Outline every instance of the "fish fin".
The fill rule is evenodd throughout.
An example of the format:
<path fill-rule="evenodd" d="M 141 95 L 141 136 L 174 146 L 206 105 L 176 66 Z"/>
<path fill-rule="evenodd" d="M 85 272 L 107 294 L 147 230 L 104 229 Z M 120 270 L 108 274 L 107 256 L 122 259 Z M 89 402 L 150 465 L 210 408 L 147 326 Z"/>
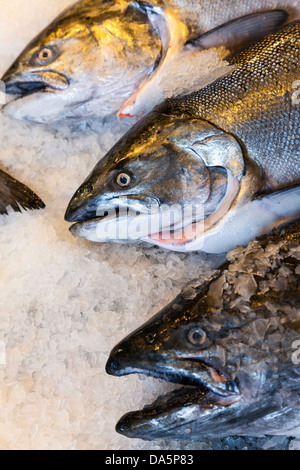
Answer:
<path fill-rule="evenodd" d="M 300 215 L 300 185 L 299 184 L 292 186 L 288 187 L 277 190 L 269 194 L 255 197 L 252 202 L 257 202 L 262 207 L 268 210 L 277 216 L 278 220 L 282 219 L 282 223 L 286 223 L 292 220 Z"/>
<path fill-rule="evenodd" d="M 223 46 L 230 51 L 230 55 L 234 54 L 243 49 L 251 44 L 260 40 L 279 29 L 287 20 L 289 16 L 288 12 L 279 9 L 275 10 L 264 11 L 240 17 L 230 21 L 211 30 L 204 34 L 194 41 L 186 44 L 199 49 L 208 49 L 212 47 L 218 47 Z"/>
<path fill-rule="evenodd" d="M 29 188 L 6 173 L 0 170 L 0 214 L 7 214 L 7 208 L 10 206 L 14 211 L 19 212 L 21 211 L 21 208 L 26 209 L 41 209 L 45 207 L 45 205 L 41 199 Z"/>
<path fill-rule="evenodd" d="M 230 211 L 224 219 L 202 238 L 196 239 L 195 243 L 191 242 L 188 251 L 195 251 L 200 249 L 206 252 L 212 253 L 227 252 L 239 245 L 247 245 L 250 241 L 271 231 L 271 230 L 296 219 L 300 216 L 300 184 L 275 191 L 266 195 L 261 195 Z"/>

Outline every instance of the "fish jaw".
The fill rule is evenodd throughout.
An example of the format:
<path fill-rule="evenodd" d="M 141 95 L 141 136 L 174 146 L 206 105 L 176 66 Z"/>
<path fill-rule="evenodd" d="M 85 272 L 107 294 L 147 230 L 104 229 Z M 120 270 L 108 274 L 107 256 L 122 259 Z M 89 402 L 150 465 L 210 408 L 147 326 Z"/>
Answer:
<path fill-rule="evenodd" d="M 8 117 L 18 120 L 23 120 L 41 123 L 45 123 L 58 120 L 63 117 L 63 114 L 68 106 L 67 96 L 56 91 L 52 90 L 46 91 L 44 90 L 20 97 L 8 102 L 8 103 L 3 109 L 3 114 Z"/>
<path fill-rule="evenodd" d="M 126 199 L 124 199 L 123 216 L 116 212 L 110 217 L 102 217 L 108 208 L 108 204 L 103 206 L 101 216 L 78 222 L 70 228 L 72 234 L 96 242 L 133 243 L 144 242 L 153 245 L 159 246 L 164 249 L 181 252 L 187 252 L 202 251 L 215 254 L 227 252 L 239 245 L 245 245 L 252 240 L 293 219 L 300 215 L 300 187 L 296 186 L 270 194 L 264 197 L 246 201 L 242 197 L 239 204 L 226 212 L 226 204 L 220 208 L 220 217 L 211 216 L 197 223 L 191 223 L 193 213 L 183 211 L 179 205 L 171 210 L 160 213 L 157 207 L 155 212 L 142 214 L 127 213 Z M 87 216 L 86 207 L 83 213 Z M 170 220 L 174 222 L 170 227 Z M 115 207 L 111 208 L 115 212 Z"/>
<path fill-rule="evenodd" d="M 150 405 L 145 406 L 143 410 L 127 413 L 120 419 L 116 426 L 116 431 L 121 434 L 131 438 L 140 438 L 145 440 L 166 439 L 182 440 L 195 439 L 199 437 L 224 437 L 233 431 L 229 417 L 235 414 L 234 411 L 239 408 L 238 398 L 234 395 L 226 397 L 202 390 L 201 388 L 181 388 L 160 397 Z M 219 428 L 222 423 L 221 432 Z"/>
<path fill-rule="evenodd" d="M 29 119 L 38 122 L 44 122 L 51 119 L 51 116 L 56 116 L 59 105 L 60 98 L 56 98 L 57 94 L 64 92 L 69 89 L 70 84 L 68 78 L 64 75 L 54 71 L 41 70 L 28 73 L 19 73 L 13 76 L 9 72 L 3 78 L 5 85 L 7 94 L 14 95 L 14 99 L 9 101 L 7 105 L 3 108 L 3 113 L 8 116 L 17 119 Z M 57 101 L 56 106 L 51 106 L 53 101 Z"/>

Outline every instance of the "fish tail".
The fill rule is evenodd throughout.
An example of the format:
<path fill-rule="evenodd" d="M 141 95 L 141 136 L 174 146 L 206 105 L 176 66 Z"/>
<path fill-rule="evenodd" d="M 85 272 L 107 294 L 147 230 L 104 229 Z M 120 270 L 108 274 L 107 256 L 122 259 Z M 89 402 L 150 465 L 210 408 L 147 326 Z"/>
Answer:
<path fill-rule="evenodd" d="M 35 209 L 42 209 L 46 206 L 41 199 L 30 189 L 25 185 L 20 182 L 1 170 L 0 171 L 0 214 L 7 214 L 8 207 L 11 207 L 14 211 L 19 212 L 21 211 L 21 208 L 26 209 L 34 210 Z"/>

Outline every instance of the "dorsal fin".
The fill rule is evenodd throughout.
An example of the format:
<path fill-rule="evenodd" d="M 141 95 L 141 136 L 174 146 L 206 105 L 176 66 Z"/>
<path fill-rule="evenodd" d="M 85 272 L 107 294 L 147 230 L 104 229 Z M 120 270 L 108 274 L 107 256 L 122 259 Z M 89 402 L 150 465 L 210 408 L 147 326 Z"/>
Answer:
<path fill-rule="evenodd" d="M 212 47 L 218 47 L 223 46 L 230 51 L 230 55 L 234 54 L 253 43 L 258 41 L 270 34 L 275 32 L 287 21 L 289 14 L 283 9 L 264 11 L 240 17 L 230 21 L 211 30 L 201 36 L 197 39 L 186 45 L 201 49 L 208 49 Z"/>

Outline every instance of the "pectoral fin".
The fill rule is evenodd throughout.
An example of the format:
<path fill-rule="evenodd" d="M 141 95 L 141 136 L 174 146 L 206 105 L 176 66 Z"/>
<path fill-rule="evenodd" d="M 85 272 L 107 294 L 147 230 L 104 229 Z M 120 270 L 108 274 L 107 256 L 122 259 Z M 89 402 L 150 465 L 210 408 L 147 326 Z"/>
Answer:
<path fill-rule="evenodd" d="M 9 206 L 16 212 L 20 211 L 20 208 L 29 209 L 41 209 L 45 207 L 45 205 L 41 199 L 30 189 L 26 186 L 10 176 L 6 173 L 0 170 L 0 214 L 6 214 Z"/>
<path fill-rule="evenodd" d="M 230 55 L 234 54 L 251 44 L 260 40 L 270 34 L 278 30 L 286 21 L 289 15 L 285 10 L 269 10 L 248 15 L 232 20 L 209 31 L 194 41 L 187 44 L 198 49 L 208 49 L 212 47 L 218 47 L 223 46 L 230 51 Z"/>
<path fill-rule="evenodd" d="M 273 229 L 300 217 L 300 185 L 289 187 L 264 196 L 258 197 L 228 212 L 228 215 L 210 232 L 202 240 L 194 241 L 194 247 L 191 242 L 189 247 L 190 251 L 200 249 L 209 253 L 227 252 L 239 244 L 246 245 L 252 240 L 271 231 Z"/>

